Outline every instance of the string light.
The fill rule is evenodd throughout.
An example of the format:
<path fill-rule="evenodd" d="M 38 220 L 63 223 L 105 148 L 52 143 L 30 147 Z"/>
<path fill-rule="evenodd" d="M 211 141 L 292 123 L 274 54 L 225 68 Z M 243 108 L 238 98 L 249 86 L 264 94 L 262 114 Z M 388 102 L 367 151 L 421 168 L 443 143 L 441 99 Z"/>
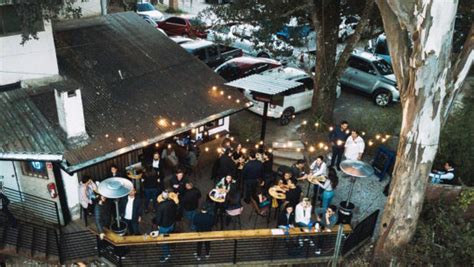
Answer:
<path fill-rule="evenodd" d="M 346 130 L 345 133 L 348 134 L 350 133 L 350 130 Z"/>
<path fill-rule="evenodd" d="M 105 138 L 108 138 L 109 136 L 109 134 L 105 134 Z"/>
<path fill-rule="evenodd" d="M 172 145 L 171 147 L 171 144 L 168 144 L 167 148 L 170 149 L 171 149 Z"/>
<path fill-rule="evenodd" d="M 320 149 L 321 147 L 321 150 L 324 146 L 324 143 L 322 142 L 321 141 L 318 145 Z"/>
<path fill-rule="evenodd" d="M 382 137 L 380 136 L 382 135 L 378 134 L 374 137 L 378 140 Z"/>
<path fill-rule="evenodd" d="M 312 146 L 309 147 L 309 152 L 314 152 L 315 150 L 316 149 Z"/>
<path fill-rule="evenodd" d="M 176 124 L 177 123 L 173 121 L 172 123 L 171 121 L 172 126 L 175 126 Z"/>
<path fill-rule="evenodd" d="M 196 129 L 194 127 L 191 131 L 193 134 L 196 133 Z"/>
<path fill-rule="evenodd" d="M 269 148 L 268 151 L 270 153 L 274 152 L 273 151 L 272 148 Z"/>
<path fill-rule="evenodd" d="M 158 122 L 159 125 L 164 127 L 168 126 L 167 125 L 166 119 L 160 119 Z"/>
<path fill-rule="evenodd" d="M 156 142 L 155 147 L 159 147 L 159 143 L 157 143 Z"/>
<path fill-rule="evenodd" d="M 361 136 L 365 136 L 366 133 L 364 132 L 360 133 L 363 135 Z"/>
<path fill-rule="evenodd" d="M 319 123 L 317 122 L 313 125 L 315 125 L 315 127 L 319 127 Z"/>
<path fill-rule="evenodd" d="M 181 124 L 181 127 L 185 127 L 186 125 L 185 121 L 184 123 L 183 121 Z"/>
<path fill-rule="evenodd" d="M 387 139 L 391 137 L 391 136 L 387 134 L 388 135 L 385 135 L 386 140 Z"/>
<path fill-rule="evenodd" d="M 301 123 L 304 125 L 308 124 L 307 123 L 307 121 L 305 120 Z"/>
<path fill-rule="evenodd" d="M 328 151 L 326 150 L 328 150 L 328 146 L 326 145 L 324 148 L 324 150 Z"/>
<path fill-rule="evenodd" d="M 246 138 L 246 142 L 249 142 L 251 140 L 247 139 Z"/>
<path fill-rule="evenodd" d="M 230 137 L 230 140 L 233 141 L 234 141 L 234 137 Z"/>
<path fill-rule="evenodd" d="M 331 126 L 329 127 L 329 131 L 333 131 L 334 128 Z"/>
<path fill-rule="evenodd" d="M 237 98 L 236 103 L 240 103 L 240 100 L 238 99 Z"/>
<path fill-rule="evenodd" d="M 212 86 L 212 90 L 215 91 L 217 90 L 217 87 L 216 86 Z"/>
<path fill-rule="evenodd" d="M 386 139 L 387 138 L 382 138 L 381 141 L 383 143 L 385 143 Z"/>
<path fill-rule="evenodd" d="M 224 91 L 220 91 L 220 95 L 224 95 Z"/>
<path fill-rule="evenodd" d="M 205 152 L 208 152 L 209 150 L 209 148 L 207 147 L 205 147 Z"/>
<path fill-rule="evenodd" d="M 301 149 L 299 148 L 296 149 L 297 152 L 301 152 Z"/>
<path fill-rule="evenodd" d="M 258 149 L 259 145 L 257 144 L 256 143 L 255 148 Z"/>
<path fill-rule="evenodd" d="M 228 95 L 227 99 L 228 98 L 230 100 L 232 98 L 231 95 Z"/>
<path fill-rule="evenodd" d="M 117 140 L 118 142 L 122 142 L 123 140 L 123 138 L 122 137 L 118 137 Z"/>
<path fill-rule="evenodd" d="M 247 149 L 246 148 L 242 148 L 241 151 L 244 155 L 247 151 Z"/>
<path fill-rule="evenodd" d="M 369 146 L 372 146 L 374 144 L 372 140 L 369 140 L 368 143 Z"/>
<path fill-rule="evenodd" d="M 222 153 L 222 148 L 217 148 L 217 151 L 219 154 Z"/>
<path fill-rule="evenodd" d="M 220 135 L 219 137 L 219 134 L 216 134 L 215 137 L 217 139 L 219 139 Z"/>

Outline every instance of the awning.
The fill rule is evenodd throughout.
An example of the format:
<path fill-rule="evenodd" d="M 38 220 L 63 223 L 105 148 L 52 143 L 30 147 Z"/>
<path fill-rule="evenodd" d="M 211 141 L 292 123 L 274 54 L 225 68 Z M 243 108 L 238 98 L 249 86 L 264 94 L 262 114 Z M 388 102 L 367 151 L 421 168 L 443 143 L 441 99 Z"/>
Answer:
<path fill-rule="evenodd" d="M 289 90 L 303 85 L 302 83 L 294 81 L 281 79 L 276 79 L 273 77 L 257 74 L 256 74 L 236 80 L 225 84 L 228 86 L 238 88 L 268 95 L 276 95 Z"/>

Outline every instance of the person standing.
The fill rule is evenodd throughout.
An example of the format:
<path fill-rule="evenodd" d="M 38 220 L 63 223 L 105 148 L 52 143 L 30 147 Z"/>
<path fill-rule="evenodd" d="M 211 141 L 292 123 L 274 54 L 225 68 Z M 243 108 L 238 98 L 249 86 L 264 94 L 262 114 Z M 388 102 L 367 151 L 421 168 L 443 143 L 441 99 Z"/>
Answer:
<path fill-rule="evenodd" d="M 177 213 L 178 212 L 178 208 L 176 204 L 173 200 L 169 199 L 169 192 L 166 190 L 161 193 L 163 201 L 159 203 L 157 209 L 156 214 L 153 220 L 153 224 L 157 226 L 160 234 L 168 234 L 173 232 L 175 226 Z M 164 244 L 162 248 L 163 255 L 160 259 L 161 263 L 167 262 L 171 256 L 170 249 L 168 244 Z"/>
<path fill-rule="evenodd" d="M 258 179 L 263 177 L 263 166 L 262 162 L 256 159 L 256 154 L 255 150 L 249 150 L 249 161 L 245 165 L 242 171 L 242 177 L 244 184 L 244 201 L 249 205 L 251 197 L 255 194 Z"/>
<path fill-rule="evenodd" d="M 156 210 L 157 204 L 157 198 L 160 193 L 164 190 L 164 186 L 159 175 L 158 174 L 155 170 L 155 168 L 150 168 L 145 170 L 142 179 L 143 184 L 144 188 L 145 204 L 145 213 L 149 213 L 148 207 L 151 201 L 153 208 L 153 212 L 157 211 Z"/>
<path fill-rule="evenodd" d="M 324 191 L 322 195 L 322 208 L 326 210 L 331 203 L 331 202 L 334 196 L 334 191 L 336 188 L 338 184 L 338 177 L 336 172 L 334 168 L 330 168 L 328 174 L 328 178 L 326 179 L 324 183 L 317 181 L 316 180 L 316 184 L 323 189 L 324 189 Z"/>
<path fill-rule="evenodd" d="M 152 169 L 155 171 L 158 177 L 164 177 L 164 173 L 163 169 L 164 165 L 163 161 L 161 159 L 159 152 L 155 152 L 153 155 L 153 158 L 151 164 Z"/>
<path fill-rule="evenodd" d="M 109 177 L 107 178 L 114 177 L 119 177 L 126 178 L 122 172 L 121 173 L 117 165 L 111 165 L 110 168 Z"/>
<path fill-rule="evenodd" d="M 314 177 L 323 177 L 327 178 L 328 174 L 328 169 L 326 163 L 324 162 L 324 158 L 321 154 L 316 159 L 311 165 L 310 167 L 311 171 L 311 176 Z M 316 185 L 314 185 L 313 188 L 313 203 L 316 203 L 317 199 L 317 198 L 324 189 L 323 188 Z M 311 185 L 310 183 L 309 186 Z"/>
<path fill-rule="evenodd" d="M 236 186 L 235 187 L 236 182 L 230 174 L 224 177 L 216 184 L 216 188 L 221 188 L 225 189 L 225 190 L 227 194 L 230 190 L 235 188 Z"/>
<path fill-rule="evenodd" d="M 208 209 L 204 206 L 201 210 L 201 212 L 196 214 L 193 219 L 193 227 L 196 231 L 197 232 L 207 232 L 211 231 L 215 223 L 215 217 L 208 213 Z M 205 248 L 205 255 L 206 259 L 210 257 L 210 252 L 211 246 L 210 241 L 206 241 L 202 242 L 197 242 L 197 249 L 195 254 L 194 254 L 197 260 L 200 261 L 201 259 L 202 251 L 202 247 L 204 244 Z"/>
<path fill-rule="evenodd" d="M 197 212 L 197 210 L 201 196 L 201 192 L 195 187 L 194 186 L 192 182 L 187 182 L 185 185 L 186 189 L 183 194 L 179 196 L 180 202 L 180 206 L 182 207 L 184 216 L 192 225 L 193 218 Z"/>
<path fill-rule="evenodd" d="M 128 225 L 128 233 L 131 235 L 139 235 L 140 233 L 139 228 L 139 224 L 142 219 L 142 204 L 140 199 L 136 197 L 136 190 L 132 189 L 127 197 L 121 199 L 121 211 L 122 217 Z"/>
<path fill-rule="evenodd" d="M 104 227 L 109 227 L 111 223 L 111 215 L 110 210 L 111 208 L 107 201 L 107 198 L 103 196 L 99 196 L 98 202 L 97 203 L 94 208 L 94 212 L 95 222 L 101 241 L 103 239 L 105 235 L 104 231 Z"/>
<path fill-rule="evenodd" d="M 83 175 L 80 186 L 79 190 L 80 196 L 79 194 L 80 202 L 80 203 L 82 207 L 84 220 L 86 227 L 88 223 L 87 220 L 87 216 L 91 216 L 94 208 L 95 192 L 96 190 L 97 192 L 97 186 L 93 181 L 91 177 L 87 175 Z"/>
<path fill-rule="evenodd" d="M 331 144 L 332 148 L 332 155 L 330 167 L 334 167 L 335 163 L 337 168 L 339 170 L 341 170 L 339 166 L 341 162 L 344 151 L 344 148 L 345 142 L 349 136 L 348 131 L 348 127 L 349 125 L 347 121 L 343 121 L 340 123 L 340 127 L 337 127 L 329 133 L 329 140 Z"/>
<path fill-rule="evenodd" d="M 307 176 L 305 172 L 305 167 L 306 161 L 303 159 L 299 159 L 290 167 L 291 169 L 290 168 L 293 177 L 297 180 L 303 180 L 307 178 Z"/>
<path fill-rule="evenodd" d="M 218 160 L 217 164 L 216 179 L 222 179 L 220 178 L 225 177 L 228 175 L 235 177 L 235 176 L 237 172 L 237 168 L 236 164 L 232 158 L 233 153 L 232 149 L 228 148 L 227 148 Z"/>
<path fill-rule="evenodd" d="M 175 174 L 171 179 L 171 187 L 172 187 L 174 192 L 178 194 L 183 194 L 185 190 L 186 190 L 185 185 L 188 181 L 188 179 L 184 177 L 184 170 L 178 168 L 175 172 Z"/>
<path fill-rule="evenodd" d="M 345 143 L 345 147 L 344 154 L 345 158 L 351 160 L 362 160 L 362 156 L 364 152 L 365 146 L 364 140 L 359 135 L 358 131 L 354 130 L 351 131 L 351 136 L 348 137 Z"/>
<path fill-rule="evenodd" d="M 9 209 L 8 207 L 10 203 L 10 201 L 3 191 L 3 187 L 2 185 L 0 192 L 0 207 L 3 214 L 7 217 L 8 225 L 11 227 L 16 228 L 17 224 L 17 220 L 16 219 Z"/>

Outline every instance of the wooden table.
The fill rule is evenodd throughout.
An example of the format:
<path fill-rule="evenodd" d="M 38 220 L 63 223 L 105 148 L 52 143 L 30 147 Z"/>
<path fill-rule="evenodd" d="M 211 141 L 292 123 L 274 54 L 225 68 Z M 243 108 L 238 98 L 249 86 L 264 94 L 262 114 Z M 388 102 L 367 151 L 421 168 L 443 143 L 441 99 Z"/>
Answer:
<path fill-rule="evenodd" d="M 312 184 L 316 186 L 317 184 L 317 182 L 323 183 L 325 182 L 327 178 L 326 177 L 321 175 L 319 176 L 313 176 L 311 175 L 307 177 L 307 181 L 310 183 L 308 186 L 307 195 L 305 196 L 309 197 L 309 193 L 310 191 L 311 185 L 310 184 Z M 316 194 L 316 200 L 314 201 L 317 201 L 317 196 Z M 319 192 L 319 190 L 316 190 L 316 192 Z M 315 202 L 314 204 L 316 204 Z"/>
<path fill-rule="evenodd" d="M 213 201 L 217 203 L 223 203 L 225 202 L 225 198 L 226 194 L 225 192 L 219 192 L 219 189 L 212 189 L 209 193 L 209 198 Z M 223 196 L 224 197 L 215 197 L 215 194 L 219 194 Z M 214 192 L 216 193 L 213 193 Z"/>
<path fill-rule="evenodd" d="M 138 180 L 142 178 L 143 174 L 142 172 L 137 174 L 132 173 L 134 172 L 128 171 L 127 172 L 127 177 L 134 180 Z"/>
<path fill-rule="evenodd" d="M 268 193 L 269 191 L 270 196 L 271 196 L 276 199 L 281 200 L 285 200 L 286 198 L 286 193 L 281 187 L 277 186 L 272 186 L 271 188 L 270 186 Z"/>
<path fill-rule="evenodd" d="M 168 194 L 168 198 L 172 200 L 178 205 L 179 203 L 179 199 L 177 194 L 173 192 L 169 192 Z M 157 198 L 157 202 L 160 203 L 164 201 L 162 194 L 160 194 Z"/>

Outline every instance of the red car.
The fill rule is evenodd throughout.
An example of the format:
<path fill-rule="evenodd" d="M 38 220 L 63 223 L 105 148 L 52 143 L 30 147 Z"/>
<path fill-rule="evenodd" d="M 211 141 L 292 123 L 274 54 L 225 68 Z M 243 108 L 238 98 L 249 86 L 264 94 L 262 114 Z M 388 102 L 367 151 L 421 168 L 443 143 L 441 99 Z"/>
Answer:
<path fill-rule="evenodd" d="M 199 20 L 194 18 L 176 17 L 170 17 L 158 23 L 158 27 L 162 29 L 170 36 L 174 36 L 197 37 L 205 39 L 207 37 L 206 28 L 203 22 Z"/>
<path fill-rule="evenodd" d="M 244 56 L 245 57 L 240 57 L 234 58 L 225 62 L 216 68 L 215 72 L 225 79 L 226 81 L 230 81 L 245 77 L 253 74 L 257 74 L 262 72 L 266 70 L 276 68 L 282 66 L 282 64 L 276 60 L 265 58 L 248 57 Z"/>

